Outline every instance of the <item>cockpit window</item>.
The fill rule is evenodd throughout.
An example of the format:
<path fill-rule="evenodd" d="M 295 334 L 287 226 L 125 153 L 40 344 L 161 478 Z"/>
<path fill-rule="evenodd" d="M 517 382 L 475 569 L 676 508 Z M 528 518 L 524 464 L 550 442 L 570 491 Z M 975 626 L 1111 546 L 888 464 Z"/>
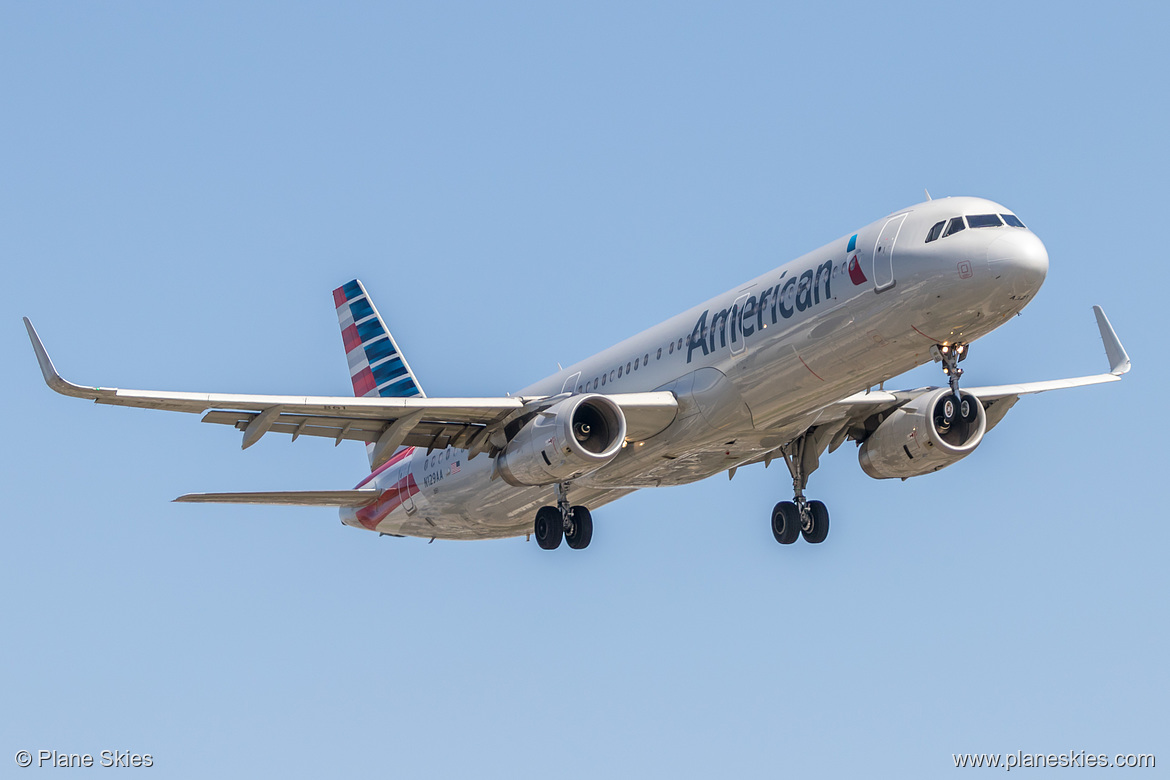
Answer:
<path fill-rule="evenodd" d="M 965 229 L 966 226 L 963 220 L 963 217 L 953 217 L 950 221 L 944 236 L 949 236 Z"/>
<path fill-rule="evenodd" d="M 996 227 L 1003 226 L 998 215 L 992 214 L 986 214 L 984 215 L 971 215 L 967 216 L 968 227 L 975 228 Z"/>
<path fill-rule="evenodd" d="M 931 242 L 939 238 L 942 232 L 942 230 L 945 224 L 945 220 L 935 224 L 929 231 L 925 241 L 927 243 Z"/>
<path fill-rule="evenodd" d="M 1023 228 L 1027 227 L 1015 215 L 1007 214 L 1003 214 L 1002 217 L 1006 224 L 1014 227 Z"/>

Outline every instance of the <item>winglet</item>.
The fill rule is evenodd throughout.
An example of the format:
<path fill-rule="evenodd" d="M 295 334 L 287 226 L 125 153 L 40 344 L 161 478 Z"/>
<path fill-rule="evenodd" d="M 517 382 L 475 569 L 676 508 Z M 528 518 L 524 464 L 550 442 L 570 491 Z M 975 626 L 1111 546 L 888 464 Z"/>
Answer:
<path fill-rule="evenodd" d="M 27 330 L 43 376 L 46 383 L 52 390 L 63 395 L 93 399 L 97 398 L 96 388 L 91 389 L 76 385 L 63 379 L 55 368 L 53 363 L 30 320 L 25 316 L 23 320 Z"/>
<path fill-rule="evenodd" d="M 1110 365 L 1110 373 L 1116 376 L 1120 376 L 1128 372 L 1131 367 L 1131 361 L 1104 312 L 1100 306 L 1094 305 L 1093 310 L 1099 327 L 1100 333 Z"/>

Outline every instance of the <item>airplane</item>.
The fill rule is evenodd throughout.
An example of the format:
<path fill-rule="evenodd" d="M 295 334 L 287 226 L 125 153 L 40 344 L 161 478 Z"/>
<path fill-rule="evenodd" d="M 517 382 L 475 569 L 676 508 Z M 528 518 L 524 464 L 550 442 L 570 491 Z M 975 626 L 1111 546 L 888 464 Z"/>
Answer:
<path fill-rule="evenodd" d="M 371 471 L 350 490 L 186 494 L 175 501 L 336 507 L 343 524 L 389 536 L 465 540 L 534 536 L 542 549 L 589 547 L 593 532 L 592 511 L 640 488 L 685 484 L 781 458 L 792 477 L 793 497 L 773 506 L 771 532 L 780 544 L 824 542 L 830 526 L 825 503 L 805 497 L 808 482 L 824 453 L 854 440 L 863 472 L 877 480 L 930 474 L 968 457 L 1023 395 L 1120 380 L 1131 360 L 1099 305 L 1093 308 L 1110 368 L 1105 374 L 987 387 L 959 388 L 970 344 L 1008 321 L 1031 301 L 1045 280 L 1050 259 L 1042 242 L 1010 209 L 975 196 L 930 199 L 884 217 L 510 395 L 490 398 L 428 397 L 362 283 L 355 279 L 332 291 L 355 396 L 323 397 L 143 391 L 75 385 L 59 375 L 29 319 L 24 320 L 46 383 L 58 393 L 106 404 L 203 414 L 202 420 L 241 430 L 245 450 L 270 432 L 364 442 Z M 947 385 L 892 392 L 881 389 L 888 380 L 931 361 L 941 363 Z"/>

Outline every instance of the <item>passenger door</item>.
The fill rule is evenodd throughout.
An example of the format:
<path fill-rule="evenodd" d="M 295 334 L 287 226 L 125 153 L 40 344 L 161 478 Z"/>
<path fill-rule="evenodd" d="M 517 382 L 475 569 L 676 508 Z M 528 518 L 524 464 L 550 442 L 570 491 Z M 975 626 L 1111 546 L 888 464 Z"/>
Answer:
<path fill-rule="evenodd" d="M 399 497 L 402 505 L 408 515 L 413 515 L 416 510 L 416 508 L 410 488 L 413 478 L 411 474 L 411 460 L 408 456 L 404 460 L 402 465 L 398 468 L 395 485 L 399 492 Z"/>
<path fill-rule="evenodd" d="M 742 293 L 734 302 L 728 324 L 731 355 L 735 358 L 742 357 L 745 350 L 746 344 L 742 323 L 745 306 L 749 297 L 749 293 Z"/>
<path fill-rule="evenodd" d="M 893 288 L 896 283 L 894 266 L 893 262 L 896 240 L 902 225 L 908 215 L 902 214 L 889 219 L 883 227 L 875 245 L 873 260 L 875 292 L 881 292 Z"/>

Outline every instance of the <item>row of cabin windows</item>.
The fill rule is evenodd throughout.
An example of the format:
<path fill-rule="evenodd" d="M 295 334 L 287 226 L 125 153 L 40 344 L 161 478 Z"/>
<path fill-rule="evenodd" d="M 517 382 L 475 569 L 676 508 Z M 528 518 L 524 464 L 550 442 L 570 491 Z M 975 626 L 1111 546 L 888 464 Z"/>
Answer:
<path fill-rule="evenodd" d="M 429 470 L 435 468 L 441 463 L 450 461 L 453 455 L 452 450 L 448 447 L 442 452 L 437 453 L 424 459 L 423 464 L 423 468 Z"/>
<path fill-rule="evenodd" d="M 612 383 L 625 374 L 629 374 L 643 366 L 648 365 L 651 359 L 650 352 L 646 354 L 612 370 L 607 374 L 603 374 L 591 380 L 578 385 L 577 392 L 584 392 L 593 391 L 605 386 L 607 382 Z M 671 341 L 665 350 L 668 355 L 673 354 L 677 349 L 681 354 L 684 344 L 684 338 L 680 337 L 677 342 Z M 654 360 L 660 360 L 663 356 L 663 347 L 658 347 Z"/>
<path fill-rule="evenodd" d="M 929 243 L 941 237 L 947 237 L 963 230 L 968 227 L 973 228 L 1002 227 L 1005 223 L 1009 226 L 1020 228 L 1026 227 L 1015 215 L 1007 214 L 998 215 L 994 214 L 980 215 L 957 216 L 947 220 L 941 221 L 932 226 L 927 235 L 925 242 Z"/>

